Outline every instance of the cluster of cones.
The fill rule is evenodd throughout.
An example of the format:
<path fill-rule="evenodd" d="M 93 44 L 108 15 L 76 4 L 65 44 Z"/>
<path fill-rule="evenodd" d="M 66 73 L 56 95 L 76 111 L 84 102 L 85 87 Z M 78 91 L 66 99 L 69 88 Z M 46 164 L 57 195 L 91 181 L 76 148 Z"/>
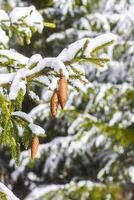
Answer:
<path fill-rule="evenodd" d="M 56 117 L 58 108 L 59 104 L 60 105 L 62 109 L 63 109 L 67 101 L 68 94 L 67 93 L 67 85 L 68 87 L 67 81 L 65 77 L 66 76 L 61 75 L 58 83 L 58 89 L 55 90 L 51 98 L 50 105 L 50 109 L 52 117 Z M 38 150 L 39 144 L 39 137 L 36 135 L 34 135 L 32 139 L 31 148 L 31 157 L 33 161 L 36 156 Z"/>
<path fill-rule="evenodd" d="M 58 89 L 55 90 L 51 98 L 50 107 L 52 117 L 56 117 L 58 108 L 59 104 L 60 105 L 62 109 L 63 109 L 67 101 L 67 81 L 65 77 L 66 76 L 61 75 L 60 79 L 58 83 Z"/>

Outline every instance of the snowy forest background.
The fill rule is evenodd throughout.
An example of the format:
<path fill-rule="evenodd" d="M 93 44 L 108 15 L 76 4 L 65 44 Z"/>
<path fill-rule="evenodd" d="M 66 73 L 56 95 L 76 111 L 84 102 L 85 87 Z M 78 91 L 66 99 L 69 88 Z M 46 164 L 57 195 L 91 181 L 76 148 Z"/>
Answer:
<path fill-rule="evenodd" d="M 19 45 L 16 38 L 9 41 L 11 48 L 15 48 L 19 52 L 28 57 L 36 53 L 40 54 L 44 57 L 51 57 L 56 56 L 69 44 L 85 37 L 93 38 L 103 33 L 107 33 L 111 32 L 117 35 L 117 40 L 114 46 L 111 46 L 102 53 L 109 55 L 110 61 L 106 67 L 96 67 L 90 63 L 85 65 L 86 73 L 89 83 L 84 87 L 79 90 L 74 90 L 70 91 L 68 102 L 65 110 L 58 113 L 58 117 L 54 120 L 50 115 L 49 106 L 49 102 L 46 101 L 45 88 L 41 90 L 35 85 L 35 92 L 39 95 L 40 99 L 32 99 L 26 94 L 23 104 L 23 111 L 30 114 L 36 123 L 45 129 L 47 137 L 40 139 L 40 145 L 38 155 L 33 163 L 29 158 L 29 151 L 25 150 L 23 144 L 21 145 L 20 163 L 18 167 L 12 158 L 8 146 L 0 146 L 0 182 L 6 185 L 19 199 L 32 200 L 124 200 L 134 200 L 134 78 L 134 0 L 42 0 L 38 1 L 34 0 L 0 0 L 0 8 L 10 12 L 15 6 L 35 6 L 43 17 L 44 21 L 53 23 L 57 27 L 49 27 L 45 26 L 41 34 L 36 32 L 32 37 L 30 44 Z M 0 198 L 5 200 L 6 198 L 12 200 L 12 196 L 6 197 L 3 192 L 1 184 L 0 187 Z M 2 40 L 0 35 L 0 46 L 2 46 Z"/>

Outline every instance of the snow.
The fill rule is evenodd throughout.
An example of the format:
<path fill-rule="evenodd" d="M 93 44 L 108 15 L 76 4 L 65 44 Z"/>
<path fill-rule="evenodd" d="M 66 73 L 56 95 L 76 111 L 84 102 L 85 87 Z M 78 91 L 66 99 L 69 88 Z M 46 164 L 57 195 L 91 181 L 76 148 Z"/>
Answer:
<path fill-rule="evenodd" d="M 55 40 L 62 40 L 66 37 L 70 37 L 68 36 L 74 33 L 74 31 L 77 31 L 73 28 L 69 28 L 64 31 L 59 33 L 54 33 L 49 36 L 46 40 L 47 42 L 51 42 Z"/>
<path fill-rule="evenodd" d="M 15 100 L 17 97 L 19 90 L 19 84 L 22 79 L 23 78 L 24 78 L 29 74 L 29 70 L 25 69 L 22 69 L 18 71 L 15 76 L 11 85 L 10 90 L 9 96 L 10 100 Z M 24 81 L 23 84 L 25 83 Z"/>
<path fill-rule="evenodd" d="M 44 136 L 45 134 L 45 130 L 39 126 L 31 123 L 30 125 L 29 123 L 29 128 L 30 128 L 33 134 L 40 136 Z"/>
<path fill-rule="evenodd" d="M 44 26 L 43 23 L 43 18 L 40 14 L 35 8 L 34 6 L 29 6 L 31 7 L 17 7 L 12 10 L 10 14 L 10 18 L 12 23 L 16 23 L 20 24 L 24 21 L 28 26 L 32 26 L 36 27 L 39 32 L 42 32 Z"/>
<path fill-rule="evenodd" d="M 82 115 L 78 116 L 76 120 L 74 120 L 70 127 L 68 129 L 68 133 L 71 135 L 75 133 L 77 126 L 78 128 L 78 123 L 79 125 L 82 121 L 83 123 L 83 118 L 80 116 Z"/>
<path fill-rule="evenodd" d="M 100 145 L 104 144 L 105 140 L 106 142 L 106 137 L 103 135 L 99 135 L 96 139 L 96 143 L 95 141 L 96 145 L 97 149 Z"/>
<path fill-rule="evenodd" d="M 51 85 L 50 84 L 50 81 L 48 77 L 46 76 L 39 76 L 39 77 L 34 80 L 36 80 L 41 83 L 47 86 Z"/>
<path fill-rule="evenodd" d="M 50 67 L 51 68 L 56 72 L 60 74 L 60 70 L 62 70 L 63 74 L 67 79 L 68 77 L 68 72 L 63 62 L 61 61 L 59 60 L 61 59 L 55 58 L 49 57 L 51 58 L 44 58 L 37 66 L 32 69 L 32 73 L 36 73 L 42 70 L 46 67 Z"/>
<path fill-rule="evenodd" d="M 86 132 L 79 133 L 73 136 L 61 137 L 56 138 L 50 142 L 46 144 L 42 144 L 39 146 L 39 150 L 37 154 L 37 157 L 39 157 L 44 154 L 44 152 L 48 153 L 49 155 L 46 159 L 46 161 L 43 170 L 43 174 L 49 173 L 51 172 L 52 177 L 54 173 L 58 166 L 61 159 L 62 159 L 63 153 L 65 153 L 66 157 L 66 164 L 65 162 L 66 167 L 70 167 L 67 165 L 71 165 L 69 164 L 70 158 L 70 153 L 74 158 L 79 152 L 80 151 L 90 151 L 91 148 L 95 141 L 91 139 L 96 131 L 95 127 L 94 126 L 90 131 Z M 27 151 L 27 155 L 25 152 L 25 157 L 23 158 L 27 163 L 22 163 L 20 167 L 16 169 L 16 174 L 18 170 L 18 172 L 20 176 L 22 172 L 23 174 L 23 170 L 19 169 L 20 168 L 25 165 L 25 167 L 28 163 L 29 162 L 28 160 L 29 156 Z M 87 147 L 87 142 L 89 142 L 90 140 L 90 144 L 88 146 L 88 150 Z M 86 158 L 84 162 L 88 162 L 86 160 Z M 60 150 L 59 148 L 60 146 Z"/>
<path fill-rule="evenodd" d="M 42 61 L 42 56 L 40 54 L 36 54 L 32 56 L 31 56 L 26 67 L 29 68 L 34 64 L 36 64 Z"/>
<path fill-rule="evenodd" d="M 46 39 L 47 42 L 51 42 L 55 40 L 63 40 L 65 36 L 64 33 L 55 33 L 51 35 Z"/>
<path fill-rule="evenodd" d="M 130 178 L 131 182 L 134 183 L 134 166 L 130 166 L 128 169 L 128 171 Z"/>
<path fill-rule="evenodd" d="M 35 116 L 36 115 L 47 107 L 46 106 L 45 104 L 41 104 L 37 106 L 32 109 L 29 114 L 33 119 Z"/>
<path fill-rule="evenodd" d="M 22 166 L 20 167 L 14 171 L 12 172 L 11 177 L 14 182 L 17 181 L 18 178 L 20 174 L 24 172 L 25 168 L 25 166 Z"/>
<path fill-rule="evenodd" d="M 33 121 L 29 114 L 24 113 L 26 112 L 19 111 L 15 111 L 17 112 L 13 112 L 12 115 L 13 116 L 19 117 L 23 119 L 29 123 L 33 123 Z"/>
<path fill-rule="evenodd" d="M 45 68 L 48 67 L 52 69 L 51 73 L 53 73 L 49 76 L 41 76 L 34 79 L 40 82 L 43 81 L 44 84 L 48 86 L 48 90 L 53 90 L 57 88 L 57 83 L 59 79 L 59 78 L 55 77 L 58 73 L 58 75 L 62 72 L 62 73 L 68 80 L 69 74 L 73 74 L 73 70 L 72 69 L 68 67 L 68 70 L 64 63 L 65 61 L 69 61 L 74 58 L 77 52 L 84 46 L 85 42 L 90 42 L 87 46 L 86 51 L 91 52 L 97 47 L 111 41 L 115 40 L 115 35 L 111 34 L 104 34 L 102 35 L 97 37 L 93 39 L 84 38 L 73 43 L 66 49 L 65 49 L 60 53 L 58 57 L 53 58 L 51 57 L 42 59 L 41 55 L 37 54 L 33 55 L 30 59 L 18 53 L 11 49 L 9 50 L 0 50 L 0 54 L 1 56 L 0 61 L 4 63 L 8 60 L 13 60 L 15 66 L 19 64 L 26 65 L 27 70 L 25 69 L 21 69 L 16 72 L 17 73 L 4 74 L 0 74 L 0 83 L 3 84 L 7 83 L 12 82 L 10 89 L 9 98 L 14 101 L 17 97 L 20 86 L 20 82 L 25 78 L 28 76 L 39 72 Z M 81 89 L 79 90 L 85 91 L 84 85 L 83 81 L 84 82 L 88 81 L 83 77 L 84 73 L 85 70 L 81 65 L 73 64 L 72 67 L 77 70 L 78 70 L 78 72 L 83 74 L 81 77 L 81 80 L 77 79 L 70 79 L 71 84 L 75 87 Z M 25 91 L 26 86 L 23 81 L 23 83 L 24 93 Z M 33 96 L 33 93 L 30 94 Z M 35 64 L 35 66 L 31 65 Z M 29 68 L 32 67 L 32 69 Z"/>
<path fill-rule="evenodd" d="M 0 136 L 1 134 L 3 130 L 3 129 L 4 128 L 0 127 Z M 0 113 L 1 115 L 1 111 L 0 109 Z"/>
<path fill-rule="evenodd" d="M 37 94 L 32 91 L 29 91 L 29 95 L 32 99 L 36 101 L 40 101 L 39 97 L 37 96 L 39 95 L 35 95 Z"/>
<path fill-rule="evenodd" d="M 108 43 L 113 42 L 117 40 L 117 36 L 111 33 L 105 33 L 107 34 L 103 34 L 99 36 L 98 36 L 91 40 L 85 51 L 86 58 L 87 57 L 91 56 L 90 55 L 90 53 L 91 53 L 100 47 Z"/>
<path fill-rule="evenodd" d="M 78 79 L 74 80 L 76 79 L 71 79 L 69 80 L 73 87 L 79 88 L 80 90 L 84 92 L 85 90 L 84 84 Z"/>
<path fill-rule="evenodd" d="M 19 90 L 22 89 L 23 91 L 23 95 L 25 95 L 26 91 L 26 81 L 22 80 L 24 81 L 20 81 L 19 84 Z"/>
<path fill-rule="evenodd" d="M 109 154 L 109 158 L 110 158 L 106 165 L 105 164 L 104 168 L 101 169 L 97 175 L 97 178 L 101 180 L 104 174 L 109 172 L 111 166 L 116 160 L 118 156 L 117 154 L 115 154 L 111 155 L 111 159 L 110 156 Z"/>
<path fill-rule="evenodd" d="M 8 41 L 9 41 L 9 37 L 7 36 L 5 31 L 0 28 L 0 43 L 6 45 L 7 45 Z"/>
<path fill-rule="evenodd" d="M 73 11 L 74 1 L 72 0 L 67 0 L 69 1 L 64 0 L 60 1 L 54 0 L 55 6 L 56 7 L 60 9 L 62 13 L 63 16 L 66 16 L 68 12 L 72 15 L 73 15 Z"/>
<path fill-rule="evenodd" d="M 15 75 L 15 73 L 12 73 L 8 74 L 0 74 L 0 85 L 3 84 L 10 83 L 13 79 Z"/>
<path fill-rule="evenodd" d="M 4 74 L 8 72 L 8 70 L 4 67 L 0 67 L 0 74 L 3 74 L 4 72 Z"/>
<path fill-rule="evenodd" d="M 122 82 L 122 80 L 127 77 L 122 76 L 121 71 L 124 75 L 125 74 L 124 70 L 128 71 L 130 69 L 125 68 L 126 62 L 131 62 L 131 57 L 125 59 L 126 54 L 124 57 L 124 62 L 116 62 L 110 63 L 110 67 L 107 71 L 102 73 L 94 72 L 93 70 L 93 66 L 91 66 L 91 80 L 93 87 L 91 88 L 90 101 L 88 105 L 86 106 L 87 110 L 87 112 L 92 113 L 92 112 L 97 115 L 98 114 L 93 112 L 97 110 L 101 111 L 101 108 L 99 106 L 103 105 L 102 101 L 104 100 L 104 96 L 107 90 L 114 87 L 114 84 L 106 84 L 106 88 L 103 84 L 100 83 L 104 82 L 108 82 L 117 83 L 118 78 L 123 77 L 125 77 L 121 79 Z M 123 34 L 123 38 L 124 36 L 125 38 L 127 30 L 129 35 L 129 33 L 128 29 L 123 27 L 129 26 L 130 23 L 125 24 L 125 26 L 123 25 L 125 20 L 126 20 L 126 15 L 122 16 L 120 14 L 112 15 L 111 15 L 113 7 L 115 6 L 117 8 L 115 4 L 114 5 L 115 0 L 107 2 L 114 2 L 111 4 L 114 6 L 109 6 L 106 2 L 108 11 L 109 12 L 105 13 L 104 12 L 105 18 L 101 17 L 104 15 L 99 14 L 99 16 L 96 12 L 95 15 L 90 14 L 92 20 L 93 20 L 92 24 L 88 23 L 88 20 L 84 21 L 83 19 L 82 22 L 83 27 L 88 28 L 89 25 L 89 32 L 88 30 L 90 37 L 92 34 L 97 35 L 99 34 L 95 32 L 90 33 L 90 29 L 91 25 L 96 23 L 98 28 L 102 27 L 101 29 L 102 31 L 106 31 L 110 28 L 107 25 L 108 20 L 112 23 L 116 23 L 114 22 L 120 21 L 118 27 L 119 32 L 125 31 L 125 34 Z M 92 140 L 90 133 L 91 132 L 87 132 L 89 133 L 82 133 L 84 138 L 82 141 L 82 145 L 78 142 L 73 142 L 70 146 L 70 148 L 68 148 L 67 138 L 62 138 L 62 140 L 60 140 L 60 138 L 57 138 L 57 144 L 59 140 L 62 148 L 61 149 L 60 147 L 61 152 L 58 151 L 58 156 L 57 154 L 52 157 L 57 156 L 57 159 L 60 159 L 61 153 L 62 153 L 62 149 L 66 146 L 67 150 L 65 152 L 66 159 L 69 151 L 74 153 L 81 148 L 83 148 L 82 149 L 86 147 L 86 141 L 91 139 Z M 55 87 L 57 80 L 56 78 L 52 83 L 52 81 L 54 76 L 49 75 L 51 77 L 43 76 L 35 79 L 47 85 L 48 87 L 43 90 L 42 98 L 47 101 L 51 96 L 53 91 L 52 91 Z M 108 41 L 108 42 L 112 40 L 110 39 L 106 39 L 106 34 L 104 38 L 103 38 L 99 36 L 99 37 L 92 39 L 88 39 L 89 41 L 89 45 L 86 50 L 86 56 L 90 55 L 93 50 L 97 47 Z M 77 42 L 76 45 L 76 49 L 74 44 L 71 49 L 70 47 L 69 47 L 61 53 L 58 57 L 58 58 L 61 62 L 68 61 L 74 57 L 76 53 L 80 48 L 81 46 L 77 46 Z M 39 114 L 43 116 L 44 116 L 44 111 L 47 117 L 48 115 L 49 109 L 49 105 L 46 103 L 40 105 L 36 107 L 30 112 L 30 117 L 35 118 L 36 113 L 39 117 Z M 48 65 L 44 65 L 41 69 L 40 67 L 43 62 L 43 61 L 42 57 L 38 54 L 39 55 L 32 56 L 28 61 L 28 65 L 26 61 L 26 67 L 30 68 L 31 65 L 37 61 L 37 64 L 39 68 L 39 71 Z M 83 115 L 81 115 L 81 118 L 77 121 L 74 120 L 74 125 L 71 121 L 72 125 L 73 126 L 70 126 L 69 134 L 74 134 L 77 130 L 82 120 L 83 123 Z M 120 119 L 121 113 L 116 112 L 112 117 L 112 119 L 107 121 L 111 126 L 115 124 Z M 40 194 L 43 190 L 47 189 L 46 188 L 45 184 L 42 188 L 39 187 L 35 189 L 36 191 L 32 191 L 33 196 L 30 198 L 32 199 L 37 196 L 38 199 Z M 104 140 L 105 140 L 103 135 L 99 135 L 98 137 L 94 136 L 96 140 L 95 143 L 96 147 L 99 147 Z M 56 37 L 63 40 L 64 36 L 62 32 L 62 34 L 59 33 L 54 35 L 49 37 L 50 41 L 54 40 Z M 7 78 L 10 83 L 14 78 L 15 76 L 14 72 L 10 77 L 9 77 L 8 73 L 6 77 L 0 76 L 0 81 L 1 81 Z M 106 111 L 110 113 L 107 114 L 111 114 L 108 105 L 105 105 L 102 109 L 104 108 L 104 112 L 103 116 L 100 117 L 104 119 L 105 120 L 107 120 L 105 113 Z M 77 97 L 71 99 L 73 104 L 75 100 L 79 101 L 79 105 L 83 103 L 81 99 L 85 97 L 79 95 L 77 99 Z M 45 144 L 48 146 L 52 148 L 52 150 L 53 155 L 56 151 L 53 150 L 54 149 L 56 149 L 56 140 L 55 143 Z M 124 90 L 124 85 L 120 85 L 120 81 L 119 83 L 119 87 L 115 86 L 119 91 L 118 95 L 120 96 L 120 94 L 123 90 L 126 91 L 128 89 Z M 52 163 L 53 162 L 49 162 L 49 154 L 48 156 L 48 161 L 47 159 L 48 165 L 47 167 L 49 171 L 49 169 L 53 165 L 57 164 L 57 161 Z M 84 87 L 79 80 L 78 81 L 74 81 L 74 86 L 76 85 L 81 89 Z M 53 63 L 54 67 L 50 66 L 53 70 L 51 71 L 53 75 L 57 70 L 59 74 L 59 70 L 58 68 L 59 66 L 55 68 L 55 63 L 54 65 Z M 132 115 L 127 114 L 126 118 L 126 124 L 130 123 L 129 116 L 132 121 L 131 117 Z M 102 178 L 103 174 L 106 172 L 102 170 L 100 174 L 97 176 Z M 67 67 L 66 65 L 66 68 L 69 72 L 69 75 L 74 73 L 72 72 L 74 71 L 69 71 Z M 132 179 L 133 177 L 133 170 L 134 172 L 133 168 L 130 172 L 131 174 Z M 133 55 L 133 49 L 131 49 L 129 53 Z M 31 91 L 30 94 L 33 98 L 35 96 L 34 95 Z M 80 66 L 79 65 L 78 67 L 76 63 L 76 68 L 80 70 Z M 69 140 L 70 144 L 74 138 L 73 137 Z M 79 31 L 78 36 L 78 38 L 82 36 Z M 110 101 L 106 99 L 106 104 L 110 102 Z M 127 42 L 126 40 L 125 45 L 127 48 Z M 111 53 L 111 57 L 112 55 L 112 49 L 110 49 Z M 43 146 L 41 146 L 41 147 L 45 149 L 45 145 Z M 74 29 L 71 34 L 72 34 L 74 33 L 75 29 Z M 125 120 L 124 119 L 122 123 L 125 127 L 125 125 L 123 124 Z M 113 32 L 117 32 L 116 28 Z M 96 78 L 92 78 L 95 74 Z M 20 86 L 21 80 L 20 82 L 19 80 L 19 88 Z M 123 101 L 123 105 L 125 104 L 124 103 L 123 99 L 120 101 Z M 109 38 L 113 38 L 111 36 L 111 34 Z M 60 4 L 58 0 L 56 1 Z M 32 74 L 33 72 L 34 74 L 34 68 L 33 70 Z M 24 82 L 24 87 L 26 86 Z M 70 95 L 69 97 L 69 102 L 70 100 Z M 97 104 L 98 102 L 98 107 L 96 106 Z M 66 8 L 66 12 L 68 11 Z M 126 115 L 126 111 L 124 111 L 125 113 Z M 69 40 L 71 37 L 71 35 L 70 36 Z M 109 116 L 111 117 L 111 115 L 108 115 Z M 87 144 L 90 144 L 90 140 L 89 143 Z M 105 144 L 104 149 L 106 146 Z M 119 7 L 118 10 L 120 10 Z M 131 71 L 128 72 L 131 73 Z M 116 106 L 115 109 L 117 109 Z M 91 153 L 90 150 L 89 153 Z M 16 174 L 13 175 L 16 176 Z M 83 42 L 84 43 L 85 39 Z M 58 63 L 56 64 L 59 65 Z M 133 77 L 132 80 L 133 82 Z M 48 89 L 50 88 L 51 90 Z M 114 99 L 114 94 L 113 97 Z M 93 105 L 93 110 L 92 108 Z M 98 154 L 100 153 L 99 151 Z M 45 165 L 44 168 L 46 167 Z M 106 166 L 109 167 L 111 166 Z M 53 189 L 55 188 L 50 188 Z M 98 12 L 99 13 L 99 9 Z"/>
<path fill-rule="evenodd" d="M 11 190 L 8 189 L 4 184 L 0 182 L 0 192 L 4 192 L 6 194 L 7 200 L 18 200 L 20 199 L 16 197 Z"/>
<path fill-rule="evenodd" d="M 10 20 L 8 15 L 4 10 L 0 9 L 0 24 L 3 24 L 8 27 L 10 26 Z"/>
<path fill-rule="evenodd" d="M 59 78 L 56 78 L 53 76 L 50 77 L 49 75 L 50 82 L 50 86 L 49 84 L 48 89 L 53 90 L 55 90 L 58 86 L 58 82 Z"/>
<path fill-rule="evenodd" d="M 102 84 L 98 93 L 96 97 L 96 103 L 99 103 L 100 101 L 104 96 L 106 91 L 112 87 L 112 84 L 108 83 L 109 84 Z"/>
<path fill-rule="evenodd" d="M 24 132 L 24 128 L 21 126 L 17 125 L 18 132 L 20 137 L 22 137 L 22 136 Z"/>
<path fill-rule="evenodd" d="M 11 176 L 14 182 L 18 179 L 19 175 L 20 175 L 24 172 L 25 168 L 29 161 L 29 153 L 26 149 L 25 151 L 21 152 L 20 157 L 20 161 L 21 165 L 19 167 L 17 166 L 15 170 L 11 173 Z M 15 160 L 12 159 L 10 162 L 10 166 L 13 167 L 11 166 L 15 166 Z"/>
<path fill-rule="evenodd" d="M 28 195 L 29 196 L 24 199 L 27 200 L 36 200 L 43 196 L 48 192 L 52 190 L 53 191 L 57 190 L 59 185 L 51 185 L 47 186 L 43 185 L 43 186 L 36 188 Z"/>
<path fill-rule="evenodd" d="M 68 46 L 68 48 L 63 49 L 63 51 L 59 54 L 57 58 L 61 60 L 62 62 L 66 62 L 72 60 L 80 49 L 83 47 L 86 41 L 88 42 L 88 44 L 85 50 L 84 55 L 87 57 L 89 57 L 92 52 L 97 48 L 99 48 L 104 45 L 106 44 L 117 40 L 117 36 L 111 33 L 106 33 L 94 38 L 95 39 L 84 38 L 73 43 Z"/>
<path fill-rule="evenodd" d="M 0 50 L 0 56 L 4 56 L 10 60 L 11 59 L 17 62 L 17 63 L 24 64 L 24 65 L 27 64 L 28 60 L 29 59 L 25 56 L 24 56 L 21 54 L 12 49 L 8 49 L 10 50 Z M 1 63 L 1 59 L 0 57 L 0 61 Z"/>
<path fill-rule="evenodd" d="M 46 104 L 46 101 L 43 105 L 43 103 L 38 105 L 39 106 L 34 107 L 30 112 L 29 114 L 35 121 L 38 117 L 40 120 L 41 121 L 42 121 L 48 118 L 49 116 L 50 118 L 50 109 L 48 101 Z"/>
<path fill-rule="evenodd" d="M 63 189 L 64 190 L 70 190 L 74 191 L 76 189 L 80 187 L 87 186 L 89 189 L 90 191 L 93 187 L 98 186 L 102 185 L 101 184 L 95 183 L 91 181 L 84 181 L 82 180 L 80 181 L 76 183 L 77 182 L 72 181 L 69 183 L 67 183 L 63 185 L 62 184 L 60 185 L 56 184 L 58 185 L 50 184 L 52 185 L 44 185 L 36 187 L 25 199 L 26 200 L 34 200 L 41 199 L 47 195 L 47 193 L 52 193 L 54 191 L 58 191 Z"/>
<path fill-rule="evenodd" d="M 93 27 L 95 25 L 97 30 L 101 30 L 101 28 L 104 33 L 104 31 L 108 33 L 109 31 L 110 33 L 110 25 L 107 19 L 107 15 L 101 15 L 103 14 L 96 12 L 98 13 L 93 13 L 92 15 L 88 15 L 87 17 L 89 21 L 88 24 L 92 25 Z"/>
<path fill-rule="evenodd" d="M 116 112 L 115 112 L 109 123 L 110 126 L 116 125 L 114 124 L 117 123 L 122 119 L 122 112 L 118 111 Z"/>
<path fill-rule="evenodd" d="M 57 58 L 61 60 L 63 62 L 69 61 L 73 59 L 78 51 L 82 48 L 86 41 L 90 42 L 89 38 L 85 38 L 80 40 L 79 40 L 69 45 L 68 48 L 63 49 L 61 53 L 59 54 Z"/>
<path fill-rule="evenodd" d="M 42 92 L 42 99 L 45 101 L 49 101 L 53 93 L 51 90 L 46 90 L 46 88 L 44 88 Z"/>

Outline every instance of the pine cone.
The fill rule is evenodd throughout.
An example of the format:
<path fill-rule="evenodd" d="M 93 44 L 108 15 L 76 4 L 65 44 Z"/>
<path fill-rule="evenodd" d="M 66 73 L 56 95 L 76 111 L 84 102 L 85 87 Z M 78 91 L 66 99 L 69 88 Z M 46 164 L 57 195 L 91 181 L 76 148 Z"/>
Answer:
<path fill-rule="evenodd" d="M 57 113 L 57 111 L 59 103 L 57 92 L 56 90 L 55 90 L 51 98 L 50 107 L 52 117 L 56 117 Z"/>
<path fill-rule="evenodd" d="M 58 95 L 59 102 L 61 106 L 62 110 L 63 109 L 67 101 L 68 96 L 67 93 L 67 81 L 65 77 L 66 76 L 61 75 L 59 82 Z"/>
<path fill-rule="evenodd" d="M 35 135 L 32 139 L 31 150 L 31 157 L 33 161 L 36 156 L 38 149 L 39 144 L 39 140 L 38 136 Z"/>

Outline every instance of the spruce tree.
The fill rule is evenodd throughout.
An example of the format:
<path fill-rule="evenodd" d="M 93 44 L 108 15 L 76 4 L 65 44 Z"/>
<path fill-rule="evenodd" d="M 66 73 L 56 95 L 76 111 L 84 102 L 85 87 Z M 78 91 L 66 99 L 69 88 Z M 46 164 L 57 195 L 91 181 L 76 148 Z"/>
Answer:
<path fill-rule="evenodd" d="M 133 184 L 129 175 L 133 169 L 133 113 L 132 109 L 133 105 L 133 41 L 131 21 L 132 7 L 132 2 L 118 1 L 113 4 L 112 1 L 99 1 L 95 2 L 81 1 L 72 1 L 64 3 L 56 1 L 48 2 L 48 6 L 41 4 L 35 4 L 39 9 L 44 7 L 41 12 L 49 22 L 50 18 L 56 25 L 56 29 L 44 28 L 43 33 L 46 37 L 40 38 L 39 44 L 37 39 L 38 37 L 37 31 L 33 37 L 34 43 L 29 45 L 28 49 L 32 51 L 33 48 L 46 57 L 44 52 L 47 48 L 47 56 L 52 57 L 51 52 L 55 58 L 61 58 L 65 68 L 70 75 L 65 77 L 68 81 L 68 100 L 64 110 L 58 109 L 57 118 L 53 120 L 50 116 L 50 99 L 56 88 L 52 88 L 61 75 L 61 64 L 58 59 L 54 60 L 54 65 L 59 67 L 53 75 L 52 65 L 47 67 L 46 71 L 41 71 L 41 78 L 33 76 L 29 78 L 21 76 L 19 81 L 26 81 L 26 93 L 24 96 L 24 90 L 18 91 L 18 95 L 16 99 L 11 99 L 12 95 L 11 91 L 13 83 L 2 85 L 2 101 L 6 105 L 1 108 L 4 110 L 2 126 L 6 121 L 10 122 L 7 113 L 7 107 L 12 118 L 11 123 L 15 122 L 12 129 L 17 131 L 11 136 L 10 134 L 11 126 L 8 122 L 7 134 L 9 139 L 2 139 L 2 142 L 11 146 L 13 156 L 18 162 L 19 154 L 18 147 L 24 143 L 26 147 L 30 147 L 32 135 L 30 127 L 37 127 L 37 124 L 45 128 L 47 137 L 41 140 L 40 146 L 34 163 L 30 161 L 28 151 L 23 151 L 20 156 L 20 168 L 16 168 L 12 175 L 17 174 L 17 179 L 13 178 L 15 183 L 21 178 L 33 191 L 26 199 L 65 199 L 124 199 L 131 198 L 133 191 Z M 33 107 L 29 114 L 23 113 L 24 117 L 20 116 L 20 108 L 27 110 L 23 106 L 24 100 L 28 95 L 39 105 Z M 42 58 L 38 54 L 29 59 L 28 69 L 33 70 L 42 62 Z M 10 57 L 8 67 L 6 73 L 17 73 L 20 68 L 27 68 L 27 63 L 15 64 L 15 69 L 12 69 L 14 64 L 10 63 Z M 113 42 L 113 35 L 105 34 L 110 32 L 118 35 L 118 39 L 113 48 L 104 48 Z M 31 36 L 23 35 L 18 39 L 22 45 L 25 41 L 30 42 Z M 109 55 L 111 59 L 106 69 L 105 64 L 109 61 L 106 55 Z M 74 54 L 73 50 L 78 47 L 78 43 L 83 43 Z M 49 85 L 50 89 L 44 84 L 50 79 Z M 88 77 L 89 84 L 85 78 L 85 70 Z M 27 51 L 25 47 L 20 48 L 23 52 Z M 129 17 L 123 21 L 122 15 Z M 22 135 L 22 129 L 17 128 L 21 125 L 24 131 Z M 15 139 L 12 145 L 12 138 L 9 144 L 10 137 Z M 39 194 L 43 186 L 44 193 Z M 27 115 L 32 117 L 26 121 Z M 43 91 L 38 91 L 43 85 Z M 69 48 L 64 50 L 59 52 L 67 46 Z M 17 36 L 15 31 L 10 32 Z M 5 49 L 3 43 L 1 48 Z M 6 130 L 4 125 L 2 131 Z M 9 102 L 6 101 L 9 95 Z M 38 127 L 37 131 L 42 130 Z M 21 172 L 21 166 L 24 166 Z M 26 192 L 27 186 L 24 186 Z M 73 43 L 77 40 L 80 42 Z M 67 60 L 70 55 L 71 59 Z M 93 48 L 97 43 L 97 47 Z M 101 39 L 101 46 L 99 43 Z M 22 177 L 24 173 L 26 176 Z"/>

